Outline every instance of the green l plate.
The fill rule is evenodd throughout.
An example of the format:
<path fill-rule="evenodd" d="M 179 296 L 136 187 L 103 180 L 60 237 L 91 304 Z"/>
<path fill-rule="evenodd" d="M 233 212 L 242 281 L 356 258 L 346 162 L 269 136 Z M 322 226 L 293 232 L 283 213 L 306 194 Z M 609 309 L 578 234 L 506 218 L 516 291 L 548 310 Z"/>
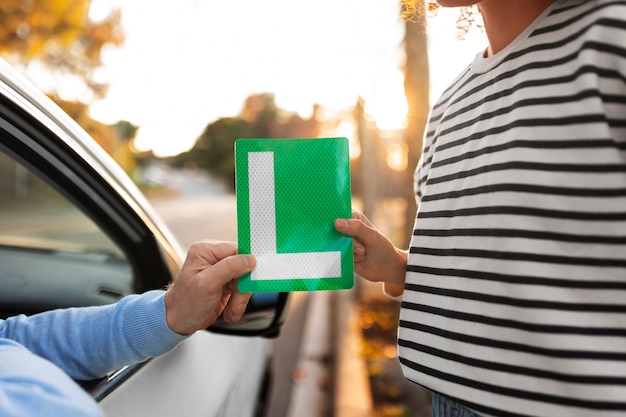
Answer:
<path fill-rule="evenodd" d="M 321 138 L 309 139 L 300 138 L 296 139 L 238 139 L 235 144 L 238 229 L 239 253 L 254 254 L 257 259 L 257 266 L 252 272 L 239 280 L 239 291 L 244 292 L 281 292 L 349 289 L 354 281 L 352 239 L 337 232 L 333 225 L 335 218 L 351 218 L 351 197 L 348 140 L 344 138 Z"/>

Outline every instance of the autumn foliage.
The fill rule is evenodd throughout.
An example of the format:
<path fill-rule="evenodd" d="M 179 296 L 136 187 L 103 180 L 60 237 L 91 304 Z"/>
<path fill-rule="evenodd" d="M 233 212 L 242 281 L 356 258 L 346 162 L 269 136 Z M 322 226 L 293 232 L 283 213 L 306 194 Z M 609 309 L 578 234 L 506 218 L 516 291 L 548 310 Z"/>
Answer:
<path fill-rule="evenodd" d="M 83 80 L 87 89 L 93 94 L 94 98 L 101 98 L 106 92 L 106 85 L 96 80 L 93 72 L 102 65 L 101 54 L 104 45 L 120 46 L 124 40 L 120 11 L 113 11 L 106 19 L 96 22 L 89 18 L 90 0 L 1 0 L 0 5 L 0 55 L 15 66 L 25 68 L 36 63 L 43 66 L 52 73 L 60 73 Z M 50 95 L 55 95 L 57 91 L 47 91 Z"/>
<path fill-rule="evenodd" d="M 107 46 L 119 47 L 124 41 L 120 10 L 114 10 L 102 20 L 94 21 L 89 17 L 90 0 L 1 0 L 0 5 L 0 56 L 28 76 L 35 67 L 38 75 L 47 78 L 46 87 L 39 86 L 125 168 L 130 169 L 133 164 L 129 152 L 129 141 L 135 134 L 137 128 L 125 129 L 129 122 L 119 122 L 111 127 L 89 117 L 89 105 L 95 100 L 106 96 L 107 83 L 97 78 L 97 70 L 102 67 L 102 51 Z M 68 97 L 58 93 L 68 84 L 74 86 Z"/>

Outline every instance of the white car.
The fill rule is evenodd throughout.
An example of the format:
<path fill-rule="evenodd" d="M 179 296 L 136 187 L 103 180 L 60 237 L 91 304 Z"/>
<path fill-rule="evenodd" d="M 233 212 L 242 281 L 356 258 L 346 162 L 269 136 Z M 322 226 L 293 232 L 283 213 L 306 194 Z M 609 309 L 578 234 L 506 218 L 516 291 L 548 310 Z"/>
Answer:
<path fill-rule="evenodd" d="M 127 294 L 165 287 L 181 267 L 185 254 L 138 189 L 118 165 L 72 120 L 49 99 L 25 80 L 4 61 L 0 61 L 0 316 L 5 317 L 21 313 L 29 314 L 55 308 L 112 303 Z M 241 417 L 259 415 L 263 400 L 263 386 L 268 368 L 267 337 L 277 336 L 289 296 L 284 293 L 255 295 L 241 325 L 231 326 L 219 321 L 206 331 L 197 333 L 167 355 L 123 368 L 98 381 L 81 381 L 82 386 L 98 401 L 107 417 L 168 416 L 226 416 Z"/>

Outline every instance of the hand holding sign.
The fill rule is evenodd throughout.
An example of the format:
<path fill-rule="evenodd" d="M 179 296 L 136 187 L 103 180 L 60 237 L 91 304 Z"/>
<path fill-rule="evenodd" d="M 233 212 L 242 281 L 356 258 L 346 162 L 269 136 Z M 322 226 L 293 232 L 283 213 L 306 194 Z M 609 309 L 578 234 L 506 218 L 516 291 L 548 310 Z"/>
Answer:
<path fill-rule="evenodd" d="M 333 226 L 334 219 L 351 216 L 351 206 L 348 144 L 346 138 L 328 138 L 324 139 L 240 139 L 235 144 L 239 247 L 240 253 L 251 253 L 257 257 L 257 267 L 239 281 L 239 289 L 243 292 L 272 292 L 326 290 L 351 288 L 353 284 L 353 262 L 352 239 L 337 232 Z"/>

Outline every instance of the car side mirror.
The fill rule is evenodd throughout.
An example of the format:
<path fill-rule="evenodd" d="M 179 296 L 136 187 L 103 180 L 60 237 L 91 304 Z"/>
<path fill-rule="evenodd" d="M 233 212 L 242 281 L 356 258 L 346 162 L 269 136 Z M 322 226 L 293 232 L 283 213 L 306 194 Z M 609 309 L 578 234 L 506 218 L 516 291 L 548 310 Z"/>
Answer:
<path fill-rule="evenodd" d="M 229 324 L 221 317 L 212 324 L 207 330 L 214 333 L 242 336 L 260 336 L 268 338 L 275 338 L 279 336 L 281 327 L 285 318 L 290 297 L 290 293 L 286 292 L 279 293 L 254 293 L 249 302 L 246 310 L 239 323 L 235 325 Z"/>

